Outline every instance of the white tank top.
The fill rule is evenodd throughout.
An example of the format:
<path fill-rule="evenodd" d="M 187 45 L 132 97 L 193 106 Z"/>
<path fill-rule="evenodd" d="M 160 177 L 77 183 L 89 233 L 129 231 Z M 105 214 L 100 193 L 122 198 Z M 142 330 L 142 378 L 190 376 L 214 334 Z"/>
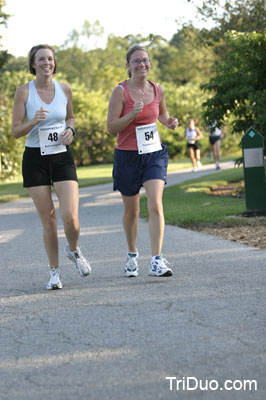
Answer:
<path fill-rule="evenodd" d="M 60 83 L 54 80 L 53 81 L 55 88 L 55 94 L 53 100 L 48 104 L 42 101 L 36 89 L 35 85 L 34 80 L 29 82 L 29 90 L 28 97 L 26 105 L 26 117 L 29 121 L 34 118 L 36 111 L 42 107 L 48 111 L 46 120 L 38 124 L 28 133 L 25 144 L 28 147 L 40 147 L 39 138 L 39 133 L 38 129 L 42 126 L 50 126 L 59 123 L 63 124 L 65 129 L 66 124 L 65 120 L 66 118 L 67 98 L 62 88 Z"/>
<path fill-rule="evenodd" d="M 189 128 L 186 128 L 186 135 L 188 138 L 188 142 L 189 144 L 193 144 L 195 143 L 195 139 L 197 135 L 197 133 L 195 129 L 190 130 Z"/>
<path fill-rule="evenodd" d="M 221 130 L 219 128 L 215 127 L 215 129 L 211 129 L 210 127 L 209 131 L 209 135 L 212 137 L 216 137 L 221 136 Z"/>

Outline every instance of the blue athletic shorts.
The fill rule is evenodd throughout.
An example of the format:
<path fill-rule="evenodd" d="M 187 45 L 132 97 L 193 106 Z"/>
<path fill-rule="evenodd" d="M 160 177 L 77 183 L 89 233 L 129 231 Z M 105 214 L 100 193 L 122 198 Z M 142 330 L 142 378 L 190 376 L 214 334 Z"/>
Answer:
<path fill-rule="evenodd" d="M 214 145 L 217 141 L 221 140 L 221 136 L 220 135 L 218 136 L 209 136 L 209 141 L 211 145 Z"/>
<path fill-rule="evenodd" d="M 162 144 L 162 150 L 150 153 L 139 155 L 137 151 L 128 151 L 115 149 L 113 171 L 113 180 L 114 178 L 113 190 L 118 190 L 125 196 L 134 196 L 139 193 L 140 189 L 145 181 L 156 179 L 162 180 L 166 183 L 167 179 L 168 151 L 166 146 Z"/>

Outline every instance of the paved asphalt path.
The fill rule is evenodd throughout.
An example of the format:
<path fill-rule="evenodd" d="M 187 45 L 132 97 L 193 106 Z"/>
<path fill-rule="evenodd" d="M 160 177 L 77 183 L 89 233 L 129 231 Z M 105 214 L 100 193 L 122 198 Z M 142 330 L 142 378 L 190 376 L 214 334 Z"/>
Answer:
<path fill-rule="evenodd" d="M 266 252 L 212 236 L 194 232 L 171 226 L 165 226 L 164 254 L 173 267 L 173 278 L 154 278 L 147 275 L 150 256 L 147 222 L 141 219 L 138 240 L 138 249 L 140 253 L 140 277 L 126 280 L 123 274 L 126 250 L 126 244 L 121 224 L 122 206 L 119 193 L 112 192 L 112 184 L 80 189 L 80 213 L 81 233 L 80 244 L 84 253 L 91 261 L 92 275 L 83 279 L 64 255 L 65 240 L 61 221 L 59 217 L 60 255 L 64 289 L 57 291 L 46 291 L 48 277 L 47 259 L 43 248 L 41 224 L 30 199 L 24 199 L 0 205 L 1 286 L 0 295 L 0 400 L 88 400 L 130 400 L 211 399 L 264 400 L 266 396 Z M 194 177 L 214 172 L 212 165 L 196 173 L 185 171 L 169 174 L 169 185 Z M 225 390 L 224 384 L 228 379 L 227 388 L 234 386 L 235 390 Z M 247 380 L 254 381 L 249 388 Z M 222 168 L 231 167 L 227 162 Z M 177 391 L 177 380 L 181 381 Z"/>

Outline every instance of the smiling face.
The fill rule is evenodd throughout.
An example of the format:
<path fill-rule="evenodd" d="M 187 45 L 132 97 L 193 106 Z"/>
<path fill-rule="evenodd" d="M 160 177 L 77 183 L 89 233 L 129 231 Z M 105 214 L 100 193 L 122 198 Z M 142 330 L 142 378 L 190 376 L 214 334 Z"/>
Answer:
<path fill-rule="evenodd" d="M 55 71 L 56 64 L 55 62 L 54 55 L 52 50 L 48 48 L 40 48 L 36 53 L 33 59 L 32 66 L 35 71 L 35 75 L 44 76 L 48 76 L 52 75 Z"/>
<path fill-rule="evenodd" d="M 150 62 L 148 53 L 144 50 L 136 50 L 136 51 L 132 53 L 130 58 L 126 65 L 127 67 L 129 76 L 140 76 L 138 77 L 146 76 L 149 71 L 151 65 Z"/>

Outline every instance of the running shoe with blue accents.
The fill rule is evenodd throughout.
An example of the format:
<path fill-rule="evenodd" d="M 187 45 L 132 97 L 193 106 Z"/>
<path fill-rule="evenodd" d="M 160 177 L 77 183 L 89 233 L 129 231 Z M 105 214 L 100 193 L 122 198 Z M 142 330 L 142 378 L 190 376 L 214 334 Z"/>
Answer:
<path fill-rule="evenodd" d="M 138 252 L 134 253 L 132 253 L 128 252 L 127 257 L 127 259 L 125 269 L 125 276 L 128 277 L 138 277 L 139 273 L 138 271 L 139 271 L 137 259 L 138 257 Z"/>
<path fill-rule="evenodd" d="M 150 276 L 161 277 L 168 277 L 173 275 L 173 272 L 171 268 L 167 267 L 166 263 L 167 264 L 168 263 L 166 259 L 161 256 L 163 255 L 159 255 L 151 259 L 148 275 Z"/>
<path fill-rule="evenodd" d="M 62 285 L 61 274 L 59 270 L 59 268 L 53 268 L 51 269 L 50 270 L 50 279 L 47 285 L 47 289 L 50 290 L 62 289 Z"/>
<path fill-rule="evenodd" d="M 74 251 L 72 251 L 69 249 L 69 245 L 67 245 L 65 251 L 68 259 L 70 260 L 74 263 L 77 270 L 82 277 L 88 276 L 91 272 L 91 268 L 89 263 L 83 255 L 79 247 Z"/>

